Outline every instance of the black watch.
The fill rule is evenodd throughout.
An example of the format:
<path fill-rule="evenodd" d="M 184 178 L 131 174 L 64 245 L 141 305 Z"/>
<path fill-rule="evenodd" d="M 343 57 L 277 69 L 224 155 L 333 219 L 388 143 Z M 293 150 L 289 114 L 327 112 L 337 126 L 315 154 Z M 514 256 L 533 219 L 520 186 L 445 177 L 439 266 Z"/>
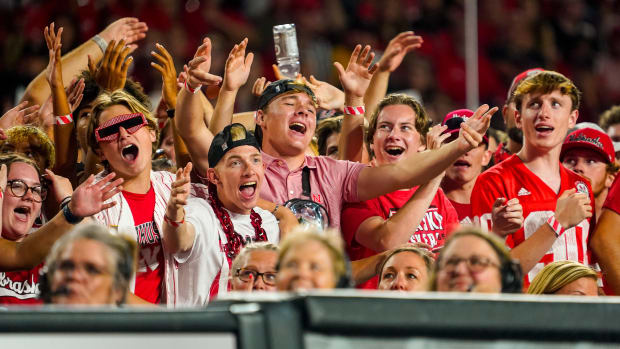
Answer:
<path fill-rule="evenodd" d="M 173 119 L 175 115 L 175 110 L 174 108 L 172 109 L 167 109 L 166 111 L 168 118 Z"/>
<path fill-rule="evenodd" d="M 68 204 L 66 204 L 63 208 L 62 210 L 64 217 L 68 223 L 73 224 L 77 224 L 81 222 L 84 218 L 85 217 L 80 217 L 73 214 L 70 209 Z"/>

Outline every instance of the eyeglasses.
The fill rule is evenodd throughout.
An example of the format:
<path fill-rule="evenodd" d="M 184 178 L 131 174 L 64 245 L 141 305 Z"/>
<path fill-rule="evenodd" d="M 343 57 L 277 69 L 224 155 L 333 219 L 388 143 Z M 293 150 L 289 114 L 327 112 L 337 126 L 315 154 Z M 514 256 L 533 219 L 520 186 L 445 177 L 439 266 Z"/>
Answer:
<path fill-rule="evenodd" d="M 47 188 L 41 185 L 29 186 L 23 181 L 18 179 L 7 181 L 7 184 L 13 196 L 17 197 L 22 198 L 27 194 L 28 190 L 31 190 L 34 201 L 39 203 L 46 199 L 47 195 Z"/>
<path fill-rule="evenodd" d="M 261 273 L 254 270 L 244 269 L 239 267 L 236 272 L 236 276 L 240 279 L 245 282 L 255 282 L 258 276 L 260 276 L 265 284 L 271 286 L 275 285 L 277 273 L 275 272 L 269 272 Z"/>
<path fill-rule="evenodd" d="M 470 271 L 475 273 L 484 271 L 487 267 L 491 266 L 499 268 L 500 265 L 492 261 L 488 258 L 476 255 L 473 255 L 467 258 L 457 257 L 452 257 L 446 260 L 443 264 L 442 269 L 447 271 L 451 271 L 455 269 L 461 262 L 465 261 Z"/>
<path fill-rule="evenodd" d="M 104 123 L 94 130 L 97 142 L 109 142 L 117 140 L 119 135 L 120 127 L 123 127 L 128 133 L 133 134 L 148 123 L 145 117 L 142 113 L 136 113 L 132 114 L 126 114 L 117 116 Z"/>

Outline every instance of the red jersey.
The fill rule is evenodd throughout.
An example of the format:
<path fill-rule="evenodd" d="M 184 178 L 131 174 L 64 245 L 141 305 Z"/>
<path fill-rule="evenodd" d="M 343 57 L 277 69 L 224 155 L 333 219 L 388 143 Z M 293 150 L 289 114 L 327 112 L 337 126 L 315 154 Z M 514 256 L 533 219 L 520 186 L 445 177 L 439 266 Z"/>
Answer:
<path fill-rule="evenodd" d="M 471 197 L 472 210 L 476 223 L 480 225 L 483 230 L 491 231 L 492 226 L 491 217 L 492 207 L 496 199 L 502 197 L 507 199 L 518 198 L 523 208 L 524 223 L 521 229 L 506 237 L 506 243 L 509 248 L 513 248 L 521 243 L 542 226 L 555 211 L 558 197 L 565 191 L 574 188 L 590 196 L 590 200 L 594 204 L 594 197 L 588 181 L 584 178 L 560 165 L 561 184 L 559 194 L 554 191 L 536 175 L 528 169 L 518 156 L 514 155 L 484 172 L 477 179 Z M 590 231 L 594 224 L 590 219 L 586 219 L 574 227 L 566 230 L 555 242 L 551 248 L 525 277 L 524 287 L 527 287 L 536 274 L 547 264 L 555 261 L 570 260 L 589 265 L 591 259 L 588 247 L 588 239 Z"/>
<path fill-rule="evenodd" d="M 139 194 L 123 191 L 122 194 L 126 200 L 131 210 L 133 217 L 137 236 L 138 250 L 138 266 L 136 276 L 135 294 L 145 300 L 155 304 L 162 303 L 164 268 L 164 262 L 163 249 L 160 236 L 153 218 L 155 207 L 155 194 L 152 184 L 150 190 L 145 194 Z"/>
<path fill-rule="evenodd" d="M 473 217 L 472 212 L 471 203 L 467 204 L 458 203 L 458 202 L 451 200 L 450 201 L 450 202 L 456 211 L 457 212 L 459 221 L 461 225 L 473 225 Z"/>
<path fill-rule="evenodd" d="M 21 305 L 28 305 L 43 304 L 43 301 L 39 297 L 40 293 L 39 284 L 39 279 L 42 274 L 42 268 L 44 263 L 41 264 L 30 270 L 6 272 L 0 272 L 0 304 Z"/>
<path fill-rule="evenodd" d="M 418 188 L 418 186 L 409 190 L 401 190 L 359 203 L 347 203 L 342 213 L 341 225 L 343 234 L 347 247 L 347 252 L 352 260 L 358 260 L 375 255 L 377 252 L 365 247 L 355 240 L 355 235 L 361 223 L 369 218 L 378 216 L 386 220 L 394 214 L 400 208 L 405 205 Z M 457 213 L 441 189 L 439 188 L 415 232 L 413 230 L 409 243 L 422 242 L 431 246 L 434 251 L 442 247 L 448 234 L 458 227 L 458 218 Z M 357 288 L 377 289 L 377 276 L 367 282 Z"/>
<path fill-rule="evenodd" d="M 613 211 L 620 215 L 620 180 L 619 182 L 620 175 L 617 175 L 609 191 L 603 207 Z"/>

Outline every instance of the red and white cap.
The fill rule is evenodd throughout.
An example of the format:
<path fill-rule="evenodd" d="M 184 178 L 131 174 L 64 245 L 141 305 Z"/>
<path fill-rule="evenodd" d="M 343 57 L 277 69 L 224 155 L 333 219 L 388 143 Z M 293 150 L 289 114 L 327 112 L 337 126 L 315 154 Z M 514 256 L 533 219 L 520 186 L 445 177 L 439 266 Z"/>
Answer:
<path fill-rule="evenodd" d="M 468 109 L 460 109 L 449 112 L 446 116 L 441 124 L 449 127 L 442 133 L 458 134 L 460 128 L 460 124 L 468 119 L 473 116 L 474 112 Z M 484 137 L 483 135 L 484 142 L 488 144 L 488 138 L 485 133 Z"/>
<path fill-rule="evenodd" d="M 607 163 L 612 163 L 615 159 L 615 153 L 613 144 L 610 137 L 603 132 L 592 128 L 583 128 L 574 131 L 567 136 L 562 146 L 560 157 L 562 160 L 567 151 L 577 148 L 583 148 L 592 150 L 602 155 Z"/>

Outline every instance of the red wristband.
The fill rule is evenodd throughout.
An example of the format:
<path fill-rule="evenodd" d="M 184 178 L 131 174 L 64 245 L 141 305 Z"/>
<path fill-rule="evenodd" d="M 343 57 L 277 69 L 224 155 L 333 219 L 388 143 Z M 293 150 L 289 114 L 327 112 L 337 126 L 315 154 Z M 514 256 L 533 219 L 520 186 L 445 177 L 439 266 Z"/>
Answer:
<path fill-rule="evenodd" d="M 72 123 L 73 121 L 72 113 L 69 114 L 61 116 L 56 116 L 55 119 L 56 125 L 63 125 Z"/>
<path fill-rule="evenodd" d="M 176 228 L 177 227 L 178 227 L 184 223 L 184 218 L 180 221 L 179 222 L 171 220 L 171 219 L 166 216 L 168 215 L 164 215 L 164 221 L 168 223 L 172 226 Z"/>
<path fill-rule="evenodd" d="M 344 109 L 344 114 L 349 115 L 361 115 L 365 114 L 365 107 L 363 106 L 351 107 L 353 106 L 345 106 Z"/>
<path fill-rule="evenodd" d="M 201 90 L 202 85 L 200 85 L 194 89 L 191 88 L 187 82 L 186 80 L 185 83 L 185 87 L 187 90 L 188 91 L 194 94 Z"/>
<path fill-rule="evenodd" d="M 565 230 L 555 217 L 555 215 L 551 215 L 547 220 L 547 224 L 549 224 L 549 225 L 555 233 L 557 237 L 561 236 L 565 231 Z"/>

